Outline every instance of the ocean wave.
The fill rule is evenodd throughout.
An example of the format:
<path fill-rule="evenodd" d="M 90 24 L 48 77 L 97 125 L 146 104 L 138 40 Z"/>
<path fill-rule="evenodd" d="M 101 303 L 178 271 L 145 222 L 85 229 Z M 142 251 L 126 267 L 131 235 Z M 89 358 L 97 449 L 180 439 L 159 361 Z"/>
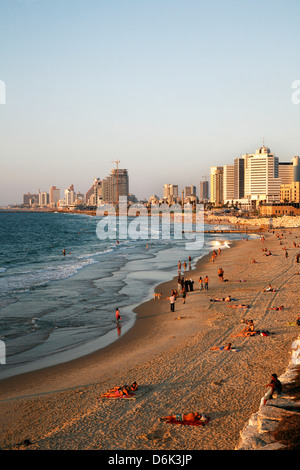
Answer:
<path fill-rule="evenodd" d="M 95 256 L 98 256 L 106 254 L 115 250 L 112 248 L 108 248 L 108 249 L 96 252 L 90 253 L 88 253 L 84 255 L 77 256 L 78 259 L 89 259 Z"/>
<path fill-rule="evenodd" d="M 67 278 L 77 274 L 80 270 L 86 266 L 97 263 L 97 261 L 92 258 L 88 258 L 80 261 L 68 264 L 53 266 L 32 270 L 28 270 L 9 275 L 0 279 L 0 289 L 3 294 L 19 293 L 26 292 L 35 288 L 45 286 L 51 282 Z"/>

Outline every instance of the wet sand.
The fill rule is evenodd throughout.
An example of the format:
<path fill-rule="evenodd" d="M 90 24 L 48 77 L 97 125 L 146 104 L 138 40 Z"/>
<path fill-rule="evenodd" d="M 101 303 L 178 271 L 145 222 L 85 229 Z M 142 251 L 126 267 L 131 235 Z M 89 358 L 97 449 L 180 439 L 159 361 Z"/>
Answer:
<path fill-rule="evenodd" d="M 177 276 L 172 280 L 159 286 L 155 291 L 163 293 L 161 299 L 148 301 L 137 308 L 136 324 L 115 343 L 98 352 L 74 361 L 1 381 L 0 398 L 0 449 L 10 449 L 139 450 L 234 450 L 237 444 L 240 432 L 252 413 L 256 412 L 271 373 L 283 374 L 289 362 L 292 342 L 299 336 L 299 327 L 288 325 L 298 317 L 299 294 L 296 255 L 300 249 L 293 246 L 293 242 L 300 243 L 300 228 L 283 232 L 282 246 L 275 234 L 266 233 L 264 244 L 258 239 L 233 242 L 230 249 L 224 249 L 213 264 L 210 254 L 201 259 L 194 270 L 187 272 L 187 277 L 193 279 L 195 291 L 188 294 L 185 305 L 181 296 L 176 300 L 175 313 L 171 313 L 168 297 L 172 288 L 177 288 Z M 171 425 L 159 420 L 161 416 L 192 411 L 205 412 L 211 419 L 205 427 Z M 103 399 L 100 394 L 117 385 L 128 384 L 136 380 L 140 388 L 131 399 Z M 269 331 L 269 336 L 234 337 L 246 326 L 240 322 L 244 318 L 252 318 L 256 329 Z M 210 277 L 209 290 L 200 292 L 198 288 L 199 275 Z M 211 351 L 210 347 L 226 345 L 230 341 L 239 351 Z M 211 298 L 222 298 L 229 294 L 236 300 L 231 302 L 210 302 Z M 277 288 L 277 292 L 261 292 L 270 283 Z M 225 282 L 220 282 L 217 273 L 219 267 L 223 267 Z M 241 303 L 251 305 L 248 309 L 231 307 Z M 31 446 L 17 446 L 25 439 L 30 439 Z M 262 250 L 266 246 L 274 255 L 266 257 Z M 286 309 L 279 311 L 267 309 L 283 305 Z M 289 257 L 285 258 L 284 244 L 288 249 Z M 254 264 L 250 263 L 253 258 L 258 261 Z"/>

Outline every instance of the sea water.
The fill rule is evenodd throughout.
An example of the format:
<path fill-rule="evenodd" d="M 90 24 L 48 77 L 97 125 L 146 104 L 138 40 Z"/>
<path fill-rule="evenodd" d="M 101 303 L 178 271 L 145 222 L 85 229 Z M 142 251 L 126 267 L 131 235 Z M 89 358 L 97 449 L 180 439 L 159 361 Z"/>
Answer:
<path fill-rule="evenodd" d="M 155 287 L 177 275 L 178 261 L 185 262 L 192 256 L 192 267 L 198 259 L 211 251 L 220 241 L 224 248 L 227 241 L 241 238 L 241 234 L 205 234 L 203 248 L 187 252 L 185 239 L 142 239 L 117 241 L 113 239 L 100 240 L 96 234 L 99 217 L 82 214 L 27 212 L 12 212 L 2 211 L 0 215 L 0 339 L 5 348 L 5 358 L 0 361 L 0 379 L 68 361 L 98 350 L 115 341 L 135 323 L 134 307 L 151 298 Z M 121 311 L 121 322 L 116 325 L 115 316 L 116 307 Z"/>

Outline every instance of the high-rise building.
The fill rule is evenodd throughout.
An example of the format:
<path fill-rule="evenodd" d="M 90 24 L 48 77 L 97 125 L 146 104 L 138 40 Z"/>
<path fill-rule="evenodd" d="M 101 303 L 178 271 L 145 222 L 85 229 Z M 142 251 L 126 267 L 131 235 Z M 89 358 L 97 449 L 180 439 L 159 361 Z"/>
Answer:
<path fill-rule="evenodd" d="M 60 189 L 56 188 L 56 186 L 52 186 L 49 190 L 49 205 L 53 207 L 57 207 L 58 202 L 60 199 Z"/>
<path fill-rule="evenodd" d="M 215 166 L 210 168 L 210 201 L 213 203 L 218 204 L 222 204 L 223 202 L 223 167 L 221 166 Z"/>
<path fill-rule="evenodd" d="M 281 181 L 279 177 L 279 162 L 278 157 L 275 157 L 268 148 L 264 146 L 257 150 L 255 154 L 245 155 L 245 197 L 250 201 L 256 201 L 257 205 L 260 202 L 279 202 L 280 196 L 280 183 Z"/>
<path fill-rule="evenodd" d="M 49 197 L 48 193 L 44 191 L 45 192 L 40 192 L 39 195 L 39 206 L 43 207 L 48 205 L 49 201 Z"/>
<path fill-rule="evenodd" d="M 98 206 L 102 201 L 102 180 L 99 178 L 94 178 L 94 180 L 93 184 L 89 190 L 87 192 L 85 196 L 85 201 L 88 206 Z"/>
<path fill-rule="evenodd" d="M 128 173 L 127 169 L 112 169 L 110 175 L 102 181 L 102 199 L 104 203 L 117 204 L 119 203 L 119 197 L 124 196 L 128 197 L 129 191 L 129 180 Z"/>
<path fill-rule="evenodd" d="M 28 193 L 23 195 L 23 205 L 30 206 L 39 204 L 39 193 Z"/>
<path fill-rule="evenodd" d="M 178 196 L 178 185 L 169 184 L 165 184 L 163 187 L 163 199 L 164 199 L 169 203 L 177 202 Z"/>
<path fill-rule="evenodd" d="M 292 161 L 290 162 L 279 162 L 279 166 L 278 168 L 279 172 L 279 176 L 281 180 L 281 184 L 289 184 L 293 183 L 294 179 L 294 170 L 293 163 Z"/>
<path fill-rule="evenodd" d="M 199 198 L 200 202 L 203 202 L 208 201 L 209 197 L 209 185 L 208 181 L 201 181 L 200 183 L 199 194 Z"/>
<path fill-rule="evenodd" d="M 294 156 L 292 160 L 294 172 L 294 182 L 300 182 L 300 157 L 298 156 Z"/>
<path fill-rule="evenodd" d="M 232 202 L 234 199 L 234 165 L 224 165 L 223 168 L 223 201 L 226 205 L 227 202 Z"/>
<path fill-rule="evenodd" d="M 286 171 L 281 170 L 282 178 L 281 177 L 280 196 L 280 202 L 289 202 L 300 203 L 300 158 L 296 155 L 291 161 L 286 163 L 285 165 L 280 163 L 279 166 L 279 172 L 281 167 Z"/>
<path fill-rule="evenodd" d="M 185 197 L 195 196 L 196 194 L 196 186 L 192 185 L 185 187 L 184 192 L 185 193 Z"/>
<path fill-rule="evenodd" d="M 243 157 L 238 157 L 234 159 L 234 199 L 243 199 L 244 197 L 244 189 L 245 181 L 244 174 L 245 162 L 245 158 Z"/>
<path fill-rule="evenodd" d="M 66 206 L 69 206 L 74 204 L 76 199 L 76 195 L 75 193 L 73 184 L 71 184 L 65 191 L 65 202 Z"/>

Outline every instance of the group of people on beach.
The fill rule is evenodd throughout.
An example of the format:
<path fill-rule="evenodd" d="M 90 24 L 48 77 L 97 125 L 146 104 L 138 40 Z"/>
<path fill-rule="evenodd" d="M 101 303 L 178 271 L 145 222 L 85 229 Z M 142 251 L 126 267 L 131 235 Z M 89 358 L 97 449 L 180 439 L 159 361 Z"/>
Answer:
<path fill-rule="evenodd" d="M 178 262 L 178 274 L 181 274 L 181 272 L 182 266 L 185 273 L 187 269 L 187 263 L 185 260 L 182 264 L 180 260 Z M 190 255 L 188 258 L 189 271 L 190 269 L 191 271 L 191 264 L 192 260 Z"/>
<path fill-rule="evenodd" d="M 174 313 L 176 299 L 178 299 L 180 293 L 183 299 L 185 305 L 187 293 L 194 291 L 194 281 L 185 276 L 181 276 L 181 263 L 179 260 L 178 267 L 178 289 L 172 289 L 169 299 L 170 301 L 170 311 Z M 208 422 L 209 418 L 202 413 L 194 412 L 184 414 L 182 413 L 163 416 L 160 420 L 170 423 L 195 424 L 202 422 L 203 424 Z M 266 405 L 267 401 L 276 396 L 280 396 L 282 392 L 282 385 L 275 372 L 266 386 L 268 390 L 261 399 L 261 405 Z M 234 336 L 251 336 L 261 333 L 256 329 L 252 319 L 242 319 L 241 322 L 245 324 L 245 328 L 241 332 Z M 116 387 L 109 392 L 121 396 L 128 396 L 134 389 L 130 387 Z M 213 351 L 239 351 L 231 342 L 223 346 L 214 346 L 209 349 Z M 203 279 L 200 275 L 198 283 L 199 285 L 199 291 L 208 290 L 209 279 L 206 275 Z M 231 302 L 235 300 L 229 295 L 218 298 L 211 298 L 209 302 Z M 224 270 L 220 267 L 217 273 L 219 282 L 224 282 Z M 262 290 L 264 292 L 276 292 L 276 289 L 270 284 Z M 250 308 L 249 304 L 229 305 L 233 308 Z M 220 248 L 218 253 L 214 249 L 212 257 L 213 263 L 221 251 Z M 283 310 L 284 305 L 277 307 L 269 307 L 268 310 Z M 116 321 L 121 319 L 119 309 L 116 309 Z M 266 256 L 269 256 L 269 251 L 263 248 L 263 251 Z M 186 261 L 183 264 L 184 273 L 186 270 Z M 297 256 L 297 262 L 299 262 L 300 256 L 300 252 Z M 264 242 L 264 236 L 260 239 Z M 191 261 L 189 256 L 189 268 Z M 256 262 L 256 260 L 252 260 L 252 263 Z"/>
<path fill-rule="evenodd" d="M 209 279 L 207 275 L 206 275 L 203 280 L 201 276 L 199 278 L 198 284 L 199 282 L 199 289 L 200 291 L 204 290 L 208 290 Z"/>

